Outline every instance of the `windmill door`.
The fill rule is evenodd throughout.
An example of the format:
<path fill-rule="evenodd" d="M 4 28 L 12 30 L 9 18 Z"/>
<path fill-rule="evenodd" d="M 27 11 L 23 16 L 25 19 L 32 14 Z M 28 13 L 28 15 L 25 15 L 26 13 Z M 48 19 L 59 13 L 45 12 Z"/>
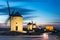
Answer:
<path fill-rule="evenodd" d="M 16 26 L 16 32 L 18 30 L 18 26 Z"/>

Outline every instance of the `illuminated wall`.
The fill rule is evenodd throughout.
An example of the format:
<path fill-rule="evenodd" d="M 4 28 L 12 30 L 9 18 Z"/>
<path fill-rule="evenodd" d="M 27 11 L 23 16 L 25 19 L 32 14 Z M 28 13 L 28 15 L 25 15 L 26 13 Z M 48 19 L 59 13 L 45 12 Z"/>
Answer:
<path fill-rule="evenodd" d="M 33 24 L 33 28 L 36 28 L 36 24 Z"/>
<path fill-rule="evenodd" d="M 53 31 L 54 29 L 55 28 L 51 25 L 47 25 L 46 28 L 46 30 Z"/>
<path fill-rule="evenodd" d="M 15 31 L 22 32 L 23 30 L 23 17 L 17 16 L 13 16 L 13 19 L 11 16 L 11 31 Z"/>
<path fill-rule="evenodd" d="M 32 23 L 28 23 L 28 30 L 32 30 L 33 27 L 32 26 L 33 24 Z"/>

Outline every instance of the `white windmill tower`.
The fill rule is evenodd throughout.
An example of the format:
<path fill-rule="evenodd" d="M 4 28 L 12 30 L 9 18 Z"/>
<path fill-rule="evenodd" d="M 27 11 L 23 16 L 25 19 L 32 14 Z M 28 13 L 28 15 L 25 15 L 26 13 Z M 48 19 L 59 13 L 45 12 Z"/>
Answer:
<path fill-rule="evenodd" d="M 27 24 L 28 26 L 28 30 L 33 30 L 33 21 L 32 21 Z"/>
<path fill-rule="evenodd" d="M 6 20 L 5 24 L 7 24 L 8 20 L 10 20 L 10 25 L 11 27 L 10 27 L 11 28 L 11 31 L 18 31 L 18 32 L 23 32 L 23 17 L 19 14 L 19 12 L 17 12 L 14 14 L 14 11 L 12 13 L 10 13 L 10 7 L 9 7 L 9 4 L 7 0 L 7 6 L 8 6 L 9 18 Z M 15 10 L 15 9 L 14 10 Z"/>

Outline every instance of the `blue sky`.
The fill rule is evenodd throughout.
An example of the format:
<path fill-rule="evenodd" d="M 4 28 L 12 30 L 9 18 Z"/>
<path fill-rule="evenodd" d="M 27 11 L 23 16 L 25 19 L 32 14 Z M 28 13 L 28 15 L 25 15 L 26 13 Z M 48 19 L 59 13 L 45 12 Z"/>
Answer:
<path fill-rule="evenodd" d="M 35 22 L 38 24 L 60 24 L 60 0 L 8 0 L 9 1 L 10 9 L 11 7 L 11 11 L 12 13 L 13 9 L 18 9 L 15 11 L 19 11 L 23 17 L 24 19 L 24 23 L 32 22 L 30 21 L 33 20 L 35 24 Z M 8 17 L 7 5 L 6 2 L 7 0 L 0 0 L 0 23 L 4 23 L 5 21 Z M 23 9 L 24 11 L 22 11 Z M 27 11 L 25 11 L 25 10 L 26 10 Z M 3 19 L 4 19 L 4 20 L 3 21 Z"/>

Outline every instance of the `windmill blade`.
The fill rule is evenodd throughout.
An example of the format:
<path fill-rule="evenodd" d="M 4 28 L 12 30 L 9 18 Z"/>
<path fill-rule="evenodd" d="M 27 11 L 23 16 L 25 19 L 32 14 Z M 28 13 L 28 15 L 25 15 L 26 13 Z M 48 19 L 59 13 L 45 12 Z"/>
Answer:
<path fill-rule="evenodd" d="M 10 17 L 10 9 L 8 1 L 7 2 L 7 3 L 9 15 Z"/>
<path fill-rule="evenodd" d="M 5 21 L 5 25 L 7 25 L 7 24 L 11 17 L 10 17 Z"/>
<path fill-rule="evenodd" d="M 33 20 L 31 20 L 32 25 L 33 24 Z"/>
<path fill-rule="evenodd" d="M 33 25 L 33 20 L 32 23 Z"/>
<path fill-rule="evenodd" d="M 31 19 L 32 25 L 32 29 L 33 27 L 33 21 Z"/>
<path fill-rule="evenodd" d="M 12 20 L 14 18 L 12 17 L 11 16 L 13 16 L 14 15 L 15 9 L 14 9 L 11 14 L 10 17 L 11 17 Z"/>
<path fill-rule="evenodd" d="M 13 15 L 15 11 L 15 9 L 13 10 L 11 15 Z"/>

